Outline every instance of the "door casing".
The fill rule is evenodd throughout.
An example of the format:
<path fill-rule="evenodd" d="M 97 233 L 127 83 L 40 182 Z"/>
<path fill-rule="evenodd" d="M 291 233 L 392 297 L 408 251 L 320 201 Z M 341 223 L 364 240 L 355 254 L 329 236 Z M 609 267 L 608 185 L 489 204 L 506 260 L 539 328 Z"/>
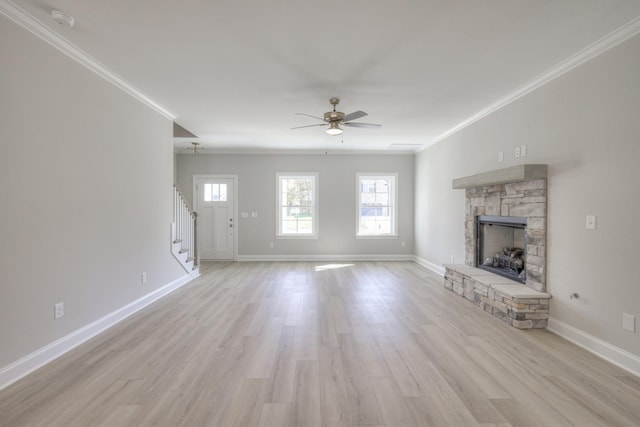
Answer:
<path fill-rule="evenodd" d="M 233 181 L 233 222 L 234 226 L 233 241 L 233 261 L 237 260 L 238 254 L 238 235 L 239 231 L 238 214 L 238 175 L 216 174 L 198 174 L 193 176 L 193 192 L 194 210 L 198 212 L 198 203 L 199 201 L 197 191 L 197 185 L 198 179 L 229 179 Z"/>

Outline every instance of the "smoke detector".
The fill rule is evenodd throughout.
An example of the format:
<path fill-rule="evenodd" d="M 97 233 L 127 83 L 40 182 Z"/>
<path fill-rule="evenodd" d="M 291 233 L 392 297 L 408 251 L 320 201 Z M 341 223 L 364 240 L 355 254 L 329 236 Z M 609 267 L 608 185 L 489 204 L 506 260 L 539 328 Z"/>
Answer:
<path fill-rule="evenodd" d="M 56 10 L 51 11 L 51 16 L 54 21 L 61 25 L 70 28 L 74 26 L 75 20 L 72 16 L 64 12 Z"/>

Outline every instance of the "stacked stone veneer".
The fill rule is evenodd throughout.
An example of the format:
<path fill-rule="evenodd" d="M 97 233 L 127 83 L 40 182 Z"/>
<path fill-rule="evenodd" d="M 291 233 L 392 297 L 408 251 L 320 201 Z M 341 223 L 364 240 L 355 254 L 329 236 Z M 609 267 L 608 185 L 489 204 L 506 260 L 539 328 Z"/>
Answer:
<path fill-rule="evenodd" d="M 549 302 L 551 295 L 534 290 L 503 277 L 480 269 L 462 265 L 447 264 L 445 268 L 445 288 L 459 294 L 480 307 L 488 313 L 519 329 L 537 329 L 546 327 L 549 314 Z"/>
<path fill-rule="evenodd" d="M 476 253 L 477 225 L 476 216 L 481 215 L 527 217 L 526 238 L 527 247 L 526 260 L 526 286 L 543 293 L 546 289 L 546 222 L 547 200 L 547 179 L 536 179 L 505 184 L 489 185 L 466 189 L 465 238 L 465 264 L 474 268 L 476 264 Z"/>

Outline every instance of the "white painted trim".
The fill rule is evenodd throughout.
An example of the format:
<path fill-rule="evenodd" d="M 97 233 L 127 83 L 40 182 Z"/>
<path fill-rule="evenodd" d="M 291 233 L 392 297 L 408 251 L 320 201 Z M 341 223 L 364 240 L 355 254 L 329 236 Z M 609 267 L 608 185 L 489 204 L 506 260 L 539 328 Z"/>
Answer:
<path fill-rule="evenodd" d="M 294 261 L 309 261 L 313 262 L 318 261 L 413 261 L 413 255 L 397 255 L 393 254 L 387 255 L 382 254 L 380 255 L 364 255 L 358 254 L 360 255 L 240 255 L 237 257 L 237 261 L 266 261 L 271 262 Z"/>
<path fill-rule="evenodd" d="M 319 232 L 319 225 L 320 219 L 319 214 L 320 210 L 319 205 L 319 172 L 276 172 L 275 191 L 276 195 L 275 200 L 275 228 L 276 232 L 275 239 L 287 239 L 291 238 L 296 239 L 317 239 Z M 312 229 L 312 234 L 283 234 L 281 228 L 282 222 L 281 218 L 283 205 L 281 199 L 282 194 L 281 189 L 281 182 L 282 178 L 305 178 L 307 177 L 313 177 L 313 182 Z"/>
<path fill-rule="evenodd" d="M 233 222 L 235 227 L 234 234 L 234 247 L 233 260 L 237 260 L 238 254 L 239 216 L 239 207 L 238 209 L 239 201 L 238 196 L 239 192 L 238 185 L 238 175 L 222 174 L 217 175 L 215 174 L 194 174 L 192 178 L 192 190 L 193 194 L 192 205 L 195 212 L 198 212 L 198 202 L 197 185 L 198 179 L 231 179 L 233 182 L 234 191 L 233 198 L 234 196 L 233 207 Z M 201 257 L 200 260 L 206 260 Z M 217 260 L 208 260 L 212 262 Z M 200 252 L 199 247 L 197 252 Z"/>
<path fill-rule="evenodd" d="M 640 357 L 626 351 L 559 320 L 551 317 L 548 320 L 547 330 L 579 346 L 596 355 L 633 374 L 640 377 Z"/>
<path fill-rule="evenodd" d="M 170 120 L 174 120 L 177 117 L 169 111 L 155 100 L 148 96 L 87 53 L 76 46 L 49 28 L 26 11 L 9 0 L 0 0 L 0 12 L 16 23 L 96 74 Z"/>
<path fill-rule="evenodd" d="M 445 272 L 445 268 L 443 266 L 435 264 L 420 257 L 416 256 L 414 256 L 413 261 L 420 265 L 421 266 L 437 274 L 442 277 L 444 277 Z"/>
<path fill-rule="evenodd" d="M 201 145 L 206 146 L 206 153 L 198 153 L 199 156 L 220 155 L 232 155 L 237 154 L 250 155 L 272 155 L 276 156 L 287 155 L 309 155 L 328 156 L 355 155 L 359 156 L 364 155 L 381 155 L 390 156 L 392 155 L 411 156 L 415 155 L 416 150 L 407 151 L 393 150 L 341 150 L 327 151 L 323 150 L 277 149 L 261 149 L 249 148 L 243 149 L 239 148 L 229 149 L 207 147 L 204 140 L 200 138 Z M 184 148 L 174 147 L 174 153 L 186 155 L 192 154 Z"/>
<path fill-rule="evenodd" d="M 129 304 L 57 340 L 43 347 L 15 362 L 0 369 L 0 390 L 19 380 L 27 375 L 85 342 L 149 305 L 181 287 L 193 279 L 190 275 L 185 275 Z"/>
<path fill-rule="evenodd" d="M 355 190 L 356 194 L 355 207 L 355 213 L 356 239 L 381 238 L 389 238 L 393 239 L 398 237 L 398 220 L 399 216 L 398 212 L 399 208 L 398 203 L 399 173 L 395 172 L 387 173 L 375 173 L 357 172 Z M 393 216 L 392 221 L 393 230 L 390 234 L 380 235 L 359 234 L 360 230 L 360 220 L 361 198 L 362 194 L 360 188 L 362 178 L 382 178 L 384 179 L 391 178 L 392 182 L 392 195 L 393 203 L 391 211 Z"/>
<path fill-rule="evenodd" d="M 640 16 L 636 18 L 552 67 L 517 89 L 481 110 L 457 125 L 437 137 L 424 147 L 416 152 L 422 151 L 429 146 L 441 141 L 476 122 L 557 78 L 625 41 L 640 33 Z"/>

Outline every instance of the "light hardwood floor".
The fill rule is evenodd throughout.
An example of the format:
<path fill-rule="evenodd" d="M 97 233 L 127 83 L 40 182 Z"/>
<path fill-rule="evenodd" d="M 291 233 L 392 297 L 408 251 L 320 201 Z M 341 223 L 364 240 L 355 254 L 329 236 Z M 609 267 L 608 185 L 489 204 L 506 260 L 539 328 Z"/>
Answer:
<path fill-rule="evenodd" d="M 477 307 L 444 289 L 441 278 L 411 262 L 361 262 L 329 269 L 325 263 L 206 263 L 200 278 L 6 389 L 0 392 L 0 426 L 265 426 L 283 427 L 304 426 L 501 426 L 640 426 L 640 379 L 545 331 L 519 331 L 480 311 Z"/>

